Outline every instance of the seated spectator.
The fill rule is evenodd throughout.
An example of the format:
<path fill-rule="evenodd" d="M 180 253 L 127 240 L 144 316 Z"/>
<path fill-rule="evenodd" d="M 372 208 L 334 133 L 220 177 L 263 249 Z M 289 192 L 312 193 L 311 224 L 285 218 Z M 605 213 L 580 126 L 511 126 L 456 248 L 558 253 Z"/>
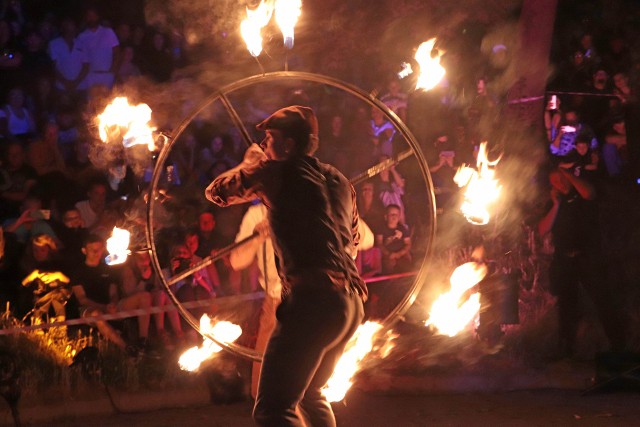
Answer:
<path fill-rule="evenodd" d="M 195 272 L 191 275 L 173 285 L 173 291 L 180 301 L 193 301 L 202 297 L 209 298 L 215 296 L 212 283 L 209 277 L 207 270 L 203 268 Z M 181 273 L 201 261 L 200 257 L 191 253 L 185 244 L 179 244 L 172 247 L 171 254 L 170 265 L 168 269 L 165 269 L 165 275 L 174 276 Z"/>
<path fill-rule="evenodd" d="M 47 321 L 51 316 L 51 321 L 64 321 L 66 316 L 65 306 L 71 294 L 69 287 L 70 280 L 62 271 L 60 259 L 56 257 L 57 253 L 57 245 L 49 235 L 40 234 L 35 236 L 31 240 L 31 246 L 26 252 L 21 265 L 23 271 L 28 273 L 22 281 L 22 285 L 28 289 L 28 295 L 32 295 L 33 301 L 32 323 L 36 324 L 42 321 Z"/>
<path fill-rule="evenodd" d="M 21 144 L 17 142 L 12 142 L 7 145 L 4 156 L 6 161 L 2 163 L 3 167 L 2 169 L 6 174 L 8 184 L 0 194 L 0 219 L 4 219 L 17 216 L 19 215 L 21 206 L 30 191 L 36 183 L 37 173 L 31 166 L 26 163 L 26 157 L 25 152 Z"/>
<path fill-rule="evenodd" d="M 381 249 L 382 257 L 382 270 L 383 274 L 392 274 L 410 271 L 411 267 L 411 234 L 408 226 L 400 222 L 401 211 L 399 206 L 395 205 L 390 205 L 386 207 L 385 224 L 381 230 L 376 234 L 376 246 Z"/>
<path fill-rule="evenodd" d="M 584 178 L 592 182 L 596 177 L 599 166 L 599 156 L 597 152 L 591 149 L 590 145 L 590 141 L 588 137 L 581 135 L 576 140 L 576 148 L 567 155 L 559 165 L 561 168 L 571 170 L 575 176 Z"/>
<path fill-rule="evenodd" d="M 602 95 L 610 95 L 612 92 L 609 86 L 609 77 L 608 72 L 601 67 L 597 67 L 592 75 L 592 80 L 587 92 L 594 94 L 590 96 L 585 96 L 581 106 L 582 117 L 584 122 L 590 125 L 593 129 L 597 138 L 602 139 L 606 131 L 607 123 L 606 121 L 609 116 L 609 106 L 610 98 Z"/>
<path fill-rule="evenodd" d="M 457 188 L 453 180 L 456 172 L 458 164 L 456 161 L 456 152 L 454 144 L 450 141 L 447 134 L 440 134 L 434 141 L 432 145 L 427 147 L 427 161 L 430 166 L 429 169 L 433 181 L 438 212 L 442 212 L 450 203 Z"/>
<path fill-rule="evenodd" d="M 57 236 L 49 223 L 50 215 L 50 210 L 42 210 L 42 200 L 35 196 L 29 196 L 24 200 L 19 217 L 6 220 L 3 225 L 5 232 L 14 234 L 17 242 L 24 245 L 34 236 L 41 234 L 45 234 L 57 241 Z"/>
<path fill-rule="evenodd" d="M 87 199 L 76 203 L 75 207 L 77 208 L 80 213 L 85 226 L 90 229 L 96 225 L 101 214 L 102 215 L 106 207 L 107 187 L 103 180 L 95 180 L 90 183 L 87 193 Z"/>
<path fill-rule="evenodd" d="M 33 137 L 36 131 L 35 123 L 32 115 L 26 106 L 24 93 L 22 89 L 16 87 L 9 92 L 8 101 L 0 110 L 0 137 L 5 139 L 16 138 L 24 142 Z"/>
<path fill-rule="evenodd" d="M 139 187 L 132 169 L 126 164 L 124 160 L 119 159 L 112 162 L 108 168 L 107 175 L 108 188 L 107 189 L 107 201 L 111 202 L 117 200 L 125 200 L 133 199 L 139 193 L 138 189 Z"/>
<path fill-rule="evenodd" d="M 154 270 L 151 265 L 151 259 L 148 252 L 136 252 L 128 260 L 123 271 L 122 292 L 124 296 L 131 296 L 141 292 L 149 292 L 152 296 L 153 306 L 158 307 L 172 306 L 172 302 L 156 276 Z M 165 348 L 170 349 L 173 345 L 169 336 L 164 327 L 165 314 L 168 317 L 177 342 L 181 342 L 183 338 L 183 333 L 179 314 L 177 310 L 172 310 L 165 312 L 161 312 L 154 314 L 154 321 L 158 338 Z"/>
<path fill-rule="evenodd" d="M 623 117 L 613 118 L 613 122 L 609 131 L 605 137 L 605 143 L 602 148 L 602 153 L 604 162 L 607 172 L 610 177 L 619 177 L 624 171 L 628 160 L 627 151 L 627 138 L 625 121 Z"/>
<path fill-rule="evenodd" d="M 61 210 L 61 223 L 53 223 L 55 232 L 59 239 L 62 247 L 60 253 L 64 260 L 68 268 L 81 263 L 84 259 L 82 251 L 84 242 L 89 233 L 83 221 L 79 211 L 74 207 Z"/>
<path fill-rule="evenodd" d="M 192 229 L 187 232 L 185 236 L 184 243 L 188 250 L 193 254 L 198 253 L 200 239 L 198 229 Z M 220 293 L 220 278 L 217 270 L 215 264 L 211 264 L 205 268 L 209 275 L 215 293 Z"/>
<path fill-rule="evenodd" d="M 362 184 L 357 194 L 357 204 L 360 217 L 369 225 L 375 234 L 376 234 L 379 228 L 382 227 L 385 208 L 379 196 L 379 193 L 376 192 L 374 182 L 369 181 Z"/>
<path fill-rule="evenodd" d="M 143 291 L 119 298 L 118 291 L 118 285 L 120 281 L 113 269 L 104 264 L 104 259 L 106 248 L 106 242 L 100 237 L 92 233 L 87 238 L 84 244 L 83 250 L 85 261 L 76 268 L 72 277 L 72 289 L 80 307 L 80 313 L 82 317 L 88 318 L 100 316 L 104 314 L 137 309 L 149 309 L 151 305 L 151 296 L 149 292 Z M 130 349 L 136 353 L 148 350 L 148 336 L 150 320 L 150 312 L 138 316 L 138 342 Z M 106 320 L 96 320 L 95 324 L 102 335 L 124 351 L 128 345 L 120 335 Z"/>
<path fill-rule="evenodd" d="M 549 147 L 551 154 L 557 157 L 563 157 L 570 153 L 575 147 L 575 142 L 578 136 L 582 134 L 591 137 L 590 148 L 595 151 L 598 147 L 598 142 L 589 126 L 581 122 L 580 115 L 576 109 L 568 109 L 560 120 L 554 125 L 552 122 L 551 137 L 552 139 Z"/>

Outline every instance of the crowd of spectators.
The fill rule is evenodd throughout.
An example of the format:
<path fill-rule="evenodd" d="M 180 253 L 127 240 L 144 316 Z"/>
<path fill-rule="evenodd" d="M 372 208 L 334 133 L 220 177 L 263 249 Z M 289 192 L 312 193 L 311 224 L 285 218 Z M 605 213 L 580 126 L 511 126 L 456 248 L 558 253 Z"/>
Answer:
<path fill-rule="evenodd" d="M 145 253 L 135 253 L 120 269 L 104 265 L 105 243 L 115 225 L 145 222 L 142 208 L 150 176 L 133 169 L 124 154 L 98 166 L 89 153 L 96 142 L 93 120 L 115 89 L 140 76 L 160 84 L 178 80 L 176 71 L 188 64 L 182 35 L 128 22 L 105 22 L 96 8 L 86 8 L 82 23 L 68 17 L 30 21 L 17 7 L 0 14 L 0 94 L 6 102 L 0 110 L 0 216 L 4 238 L 4 254 L 0 266 L 0 300 L 9 301 L 17 316 L 54 317 L 92 316 L 170 303 Z M 553 78 L 544 114 L 550 164 L 586 181 L 637 179 L 638 163 L 636 132 L 638 67 L 625 37 L 612 37 L 608 44 L 586 31 Z M 203 205 L 202 189 L 217 175 L 241 162 L 244 148 L 236 128 L 198 116 L 184 131 L 169 158 L 159 200 L 166 216 L 157 227 L 158 253 L 166 277 L 175 275 L 233 242 L 247 206 L 221 209 Z M 496 44 L 485 59 L 488 66 L 468 73 L 476 90 L 462 103 L 454 95 L 463 91 L 452 75 L 428 95 L 409 94 L 409 82 L 382 71 L 377 77 L 381 100 L 415 131 L 428 162 L 436 190 L 438 215 L 447 214 L 457 200 L 453 175 L 461 163 L 473 163 L 480 142 L 491 138 L 489 123 L 503 108 L 501 96 L 492 92 L 492 83 L 500 74 L 495 57 L 504 56 L 506 45 Z M 418 168 L 410 161 L 393 166 L 356 187 L 359 212 L 375 236 L 375 247 L 359 253 L 357 263 L 364 277 L 412 272 L 425 248 L 422 239 L 430 225 L 423 220 L 427 201 Z M 398 130 L 380 110 L 342 99 L 334 91 L 312 92 L 303 87 L 283 90 L 278 103 L 306 103 L 317 109 L 321 124 L 319 157 L 351 177 L 408 149 Z M 234 295 L 259 289 L 256 263 L 238 272 L 226 256 L 173 286 L 181 301 Z M 175 311 L 167 313 L 172 334 L 165 328 L 164 313 L 137 316 L 136 346 L 142 349 L 153 336 L 167 346 L 184 340 L 183 326 Z M 271 112 L 266 106 L 252 105 L 249 100 L 239 108 L 256 123 Z M 129 345 L 109 323 L 98 321 L 99 331 L 120 348 Z M 430 129 L 424 132 L 423 116 L 428 109 Z"/>

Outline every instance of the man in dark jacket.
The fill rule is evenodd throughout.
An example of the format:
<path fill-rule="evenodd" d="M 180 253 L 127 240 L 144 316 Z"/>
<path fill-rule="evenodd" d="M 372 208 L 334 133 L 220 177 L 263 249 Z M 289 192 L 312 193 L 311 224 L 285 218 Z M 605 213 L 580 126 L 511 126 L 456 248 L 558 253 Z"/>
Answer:
<path fill-rule="evenodd" d="M 206 198 L 221 206 L 245 202 L 259 197 L 268 209 L 268 218 L 283 289 L 283 300 L 277 311 L 277 324 L 265 351 L 254 415 L 256 423 L 263 426 L 303 426 L 300 415 L 308 426 L 335 426 L 335 419 L 330 405 L 320 391 L 330 377 L 347 343 L 363 319 L 363 302 L 367 294 L 366 286 L 358 274 L 354 261 L 359 238 L 357 230 L 358 218 L 353 187 L 345 177 L 334 167 L 320 162 L 312 155 L 317 147 L 317 118 L 309 107 L 291 106 L 277 111 L 256 127 L 267 132 L 259 148 L 256 144 L 248 149 L 241 164 L 216 178 L 206 190 Z"/>

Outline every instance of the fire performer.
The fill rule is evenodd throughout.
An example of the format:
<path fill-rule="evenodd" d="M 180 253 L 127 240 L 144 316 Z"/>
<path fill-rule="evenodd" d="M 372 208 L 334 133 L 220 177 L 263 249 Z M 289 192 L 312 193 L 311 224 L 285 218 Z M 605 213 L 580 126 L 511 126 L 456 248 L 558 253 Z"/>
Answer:
<path fill-rule="evenodd" d="M 209 200 L 221 206 L 246 202 L 258 197 L 268 208 L 268 219 L 278 263 L 278 271 L 283 287 L 283 299 L 276 312 L 277 323 L 265 350 L 254 415 L 257 424 L 263 426 L 335 426 L 336 422 L 330 405 L 321 392 L 332 373 L 347 343 L 363 319 L 363 303 L 367 295 L 366 285 L 358 274 L 354 260 L 359 239 L 357 230 L 358 220 L 354 191 L 348 180 L 334 167 L 320 162 L 312 156 L 317 147 L 318 124 L 314 113 L 309 107 L 291 106 L 277 111 L 257 126 L 258 130 L 266 131 L 266 136 L 259 146 L 253 145 L 247 150 L 242 164 L 217 177 L 204 192 Z"/>

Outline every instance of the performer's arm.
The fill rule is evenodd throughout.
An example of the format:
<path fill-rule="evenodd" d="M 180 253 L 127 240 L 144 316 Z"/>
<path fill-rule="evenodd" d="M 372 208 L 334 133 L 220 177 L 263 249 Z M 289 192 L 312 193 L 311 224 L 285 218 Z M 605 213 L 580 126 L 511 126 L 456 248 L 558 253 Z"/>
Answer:
<path fill-rule="evenodd" d="M 248 267 L 255 258 L 259 249 L 269 234 L 269 226 L 266 218 L 253 215 L 251 208 L 244 217 L 241 224 L 240 229 L 235 239 L 238 242 L 249 236 L 255 231 L 260 232 L 260 237 L 255 238 L 248 242 L 235 248 L 230 254 L 230 263 L 233 269 L 237 271 Z"/>
<path fill-rule="evenodd" d="M 221 174 L 209 185 L 205 191 L 205 197 L 210 201 L 220 206 L 225 206 L 247 202 L 256 198 L 256 192 L 262 184 L 260 178 L 261 172 L 264 168 L 267 158 L 263 151 L 255 143 L 246 150 L 243 161 L 237 166 Z"/>

